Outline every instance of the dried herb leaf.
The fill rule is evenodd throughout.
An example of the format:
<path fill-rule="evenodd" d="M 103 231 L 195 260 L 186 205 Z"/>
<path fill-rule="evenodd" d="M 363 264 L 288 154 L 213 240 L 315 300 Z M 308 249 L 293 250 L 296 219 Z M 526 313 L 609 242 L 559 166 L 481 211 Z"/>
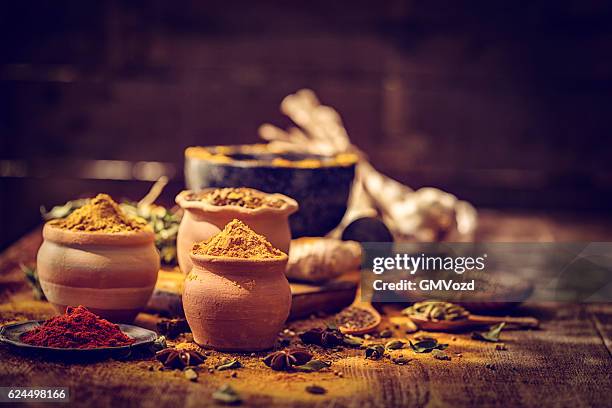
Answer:
<path fill-rule="evenodd" d="M 367 347 L 365 351 L 365 358 L 368 359 L 376 360 L 380 359 L 384 356 L 385 348 L 381 345 L 372 345 L 368 347 Z"/>
<path fill-rule="evenodd" d="M 451 357 L 447 355 L 444 351 L 442 351 L 439 349 L 435 349 L 433 350 L 432 351 L 432 356 L 437 359 L 440 360 L 451 360 Z"/>
<path fill-rule="evenodd" d="M 303 365 L 295 366 L 293 368 L 298 371 L 309 372 L 315 372 L 328 367 L 332 364 L 319 360 L 314 359 L 316 360 L 311 360 Z"/>
<path fill-rule="evenodd" d="M 359 347 L 363 345 L 364 341 L 365 340 L 361 338 L 356 336 L 349 335 L 345 335 L 343 341 L 344 344 L 348 346 L 355 347 Z"/>
<path fill-rule="evenodd" d="M 242 398 L 240 396 L 229 384 L 225 384 L 218 389 L 212 394 L 212 398 L 217 401 L 226 404 L 239 404 L 242 402 Z"/>
<path fill-rule="evenodd" d="M 380 332 L 379 335 L 382 338 L 387 338 L 392 337 L 393 333 L 390 329 L 385 329 Z"/>
<path fill-rule="evenodd" d="M 385 344 L 385 349 L 389 350 L 393 350 L 402 349 L 406 343 L 400 340 L 393 340 L 391 341 L 390 341 Z"/>
<path fill-rule="evenodd" d="M 314 394 L 321 395 L 326 393 L 327 391 L 326 389 L 320 386 L 316 385 L 310 385 L 305 388 L 308 393 Z"/>
<path fill-rule="evenodd" d="M 197 381 L 198 375 L 196 371 L 190 368 L 188 369 L 187 369 L 183 372 L 186 379 L 193 382 Z"/>
<path fill-rule="evenodd" d="M 404 365 L 408 363 L 410 360 L 410 359 L 402 355 L 403 356 L 394 357 L 390 360 L 395 364 L 400 365 Z"/>
<path fill-rule="evenodd" d="M 498 324 L 491 327 L 488 332 L 472 332 L 472 338 L 477 340 L 491 342 L 498 342 L 499 340 L 500 334 L 506 323 L 502 322 Z"/>
<path fill-rule="evenodd" d="M 428 353 L 435 349 L 442 350 L 446 349 L 448 346 L 448 344 L 438 343 L 437 339 L 425 337 L 420 339 L 415 343 L 409 342 L 411 349 L 416 353 Z"/>
<path fill-rule="evenodd" d="M 231 359 L 233 360 L 225 361 L 216 367 L 217 370 L 220 371 L 232 369 L 237 369 L 242 367 L 242 364 L 236 359 Z"/>
<path fill-rule="evenodd" d="M 28 283 L 32 290 L 35 300 L 46 300 L 45 296 L 40 283 L 36 267 L 29 267 L 21 262 L 20 268 L 24 274 Z"/>
<path fill-rule="evenodd" d="M 151 344 L 149 348 L 151 352 L 155 353 L 164 349 L 167 348 L 167 345 L 165 336 L 158 336 L 155 341 Z"/>

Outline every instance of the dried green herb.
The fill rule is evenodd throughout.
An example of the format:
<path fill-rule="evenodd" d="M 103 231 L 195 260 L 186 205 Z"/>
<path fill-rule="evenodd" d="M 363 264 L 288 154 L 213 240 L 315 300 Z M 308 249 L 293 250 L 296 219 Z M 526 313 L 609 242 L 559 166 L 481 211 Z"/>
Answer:
<path fill-rule="evenodd" d="M 356 336 L 350 335 L 344 335 L 343 342 L 346 345 L 352 347 L 360 347 L 364 344 L 364 339 L 361 338 Z"/>
<path fill-rule="evenodd" d="M 432 356 L 437 359 L 440 360 L 451 360 L 451 357 L 444 352 L 439 349 L 433 349 L 432 352 Z"/>
<path fill-rule="evenodd" d="M 499 339 L 501 331 L 504 327 L 506 323 L 502 322 L 496 325 L 491 326 L 488 332 L 472 332 L 472 338 L 477 340 L 489 342 L 499 342 Z"/>
<path fill-rule="evenodd" d="M 406 343 L 400 340 L 394 340 L 390 341 L 385 344 L 385 349 L 391 350 L 395 350 L 400 349 L 404 347 Z"/>
<path fill-rule="evenodd" d="M 310 385 L 305 388 L 308 393 L 314 394 L 321 395 L 326 393 L 327 391 L 326 389 L 320 386 L 316 385 Z"/>
<path fill-rule="evenodd" d="M 218 402 L 226 404 L 240 404 L 242 401 L 242 399 L 238 393 L 228 384 L 224 384 L 212 394 L 212 398 Z"/>
<path fill-rule="evenodd" d="M 29 267 L 22 263 L 20 267 L 25 276 L 27 281 L 31 288 L 35 299 L 38 300 L 46 300 L 44 293 L 40 284 L 37 271 L 35 267 Z"/>
<path fill-rule="evenodd" d="M 167 348 L 167 345 L 165 336 L 158 336 L 155 341 L 151 344 L 149 348 L 151 352 L 155 353 L 162 350 Z"/>
<path fill-rule="evenodd" d="M 440 321 L 444 320 L 448 321 L 466 318 L 469 313 L 462 307 L 453 303 L 432 300 L 428 301 L 418 302 L 407 308 L 402 311 L 403 314 L 410 317 L 417 317 L 421 319 L 433 321 Z"/>
<path fill-rule="evenodd" d="M 367 359 L 378 360 L 384 357 L 385 348 L 381 345 L 371 345 L 366 348 L 365 353 L 365 358 Z"/>
<path fill-rule="evenodd" d="M 311 360 L 304 364 L 303 365 L 295 366 L 293 368 L 298 371 L 307 372 L 315 372 L 325 368 L 327 368 L 332 364 L 319 360 L 314 359 L 316 360 Z"/>
<path fill-rule="evenodd" d="M 408 363 L 410 360 L 410 359 L 402 355 L 403 356 L 394 357 L 390 360 L 395 364 L 400 365 L 404 365 Z"/>
<path fill-rule="evenodd" d="M 220 365 L 216 366 L 216 370 L 220 371 L 233 369 L 237 369 L 242 367 L 242 365 L 237 359 L 233 359 L 229 360 L 230 359 L 223 359 Z"/>
<path fill-rule="evenodd" d="M 392 337 L 393 333 L 390 329 L 385 329 L 380 332 L 379 335 L 382 338 L 387 338 Z"/>
<path fill-rule="evenodd" d="M 193 382 L 197 381 L 198 377 L 198 375 L 196 371 L 190 368 L 187 368 L 183 373 L 186 379 Z"/>
<path fill-rule="evenodd" d="M 422 337 L 415 343 L 409 341 L 410 346 L 412 350 L 416 353 L 428 353 L 435 349 L 442 350 L 446 349 L 448 346 L 448 344 L 439 343 L 435 338 L 427 337 Z"/>

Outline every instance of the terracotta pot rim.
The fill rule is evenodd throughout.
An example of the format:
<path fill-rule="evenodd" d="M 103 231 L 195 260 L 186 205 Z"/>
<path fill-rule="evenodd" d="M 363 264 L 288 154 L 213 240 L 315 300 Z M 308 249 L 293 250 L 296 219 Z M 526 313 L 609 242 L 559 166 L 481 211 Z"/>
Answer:
<path fill-rule="evenodd" d="M 284 215 L 288 216 L 296 212 L 299 207 L 297 201 L 290 197 L 279 193 L 268 193 L 249 187 L 244 187 L 268 196 L 277 198 L 282 200 L 286 203 L 278 208 L 274 207 L 264 206 L 253 209 L 232 205 L 217 206 L 201 201 L 188 200 L 184 197 L 195 192 L 192 190 L 183 190 L 176 196 L 175 201 L 180 207 L 186 210 L 199 210 L 206 213 L 227 214 L 233 214 L 237 213 L 242 217 L 256 216 L 270 214 Z M 214 190 L 218 188 L 204 188 L 198 192 Z"/>
<path fill-rule="evenodd" d="M 189 254 L 190 258 L 194 264 L 203 265 L 212 265 L 221 266 L 225 265 L 230 266 L 256 266 L 258 265 L 265 266 L 287 264 L 288 256 L 284 253 L 279 258 L 259 259 L 237 258 L 206 255 L 198 255 L 191 252 Z"/>
<path fill-rule="evenodd" d="M 74 245 L 84 244 L 91 245 L 135 245 L 151 243 L 155 242 L 155 235 L 153 231 L 149 229 L 139 231 L 135 231 L 115 233 L 65 230 L 54 226 L 48 222 L 44 224 L 43 233 L 43 239 L 61 244 Z"/>

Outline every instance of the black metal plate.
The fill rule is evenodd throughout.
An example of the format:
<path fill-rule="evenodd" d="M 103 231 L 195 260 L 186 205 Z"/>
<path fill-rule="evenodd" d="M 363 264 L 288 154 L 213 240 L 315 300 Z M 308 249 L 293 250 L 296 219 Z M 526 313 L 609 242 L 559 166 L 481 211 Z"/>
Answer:
<path fill-rule="evenodd" d="M 157 334 L 153 331 L 136 326 L 124 324 L 118 324 L 119 328 L 129 337 L 135 340 L 133 344 L 125 346 L 93 348 L 94 349 L 64 348 L 37 346 L 27 344 L 20 340 L 22 334 L 29 331 L 42 324 L 44 321 L 25 321 L 27 322 L 15 323 L 6 325 L 0 328 L 0 342 L 10 345 L 24 351 L 41 352 L 66 356 L 71 355 L 77 357 L 85 357 L 121 355 L 133 348 L 152 343 L 156 340 Z"/>

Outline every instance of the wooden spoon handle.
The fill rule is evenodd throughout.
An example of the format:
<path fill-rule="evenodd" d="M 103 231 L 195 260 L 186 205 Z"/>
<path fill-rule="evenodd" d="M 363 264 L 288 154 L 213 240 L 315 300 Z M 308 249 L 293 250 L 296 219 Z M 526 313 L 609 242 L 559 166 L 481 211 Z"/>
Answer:
<path fill-rule="evenodd" d="M 469 315 L 468 320 L 476 324 L 489 325 L 497 324 L 503 322 L 510 324 L 528 328 L 535 328 L 539 327 L 539 322 L 536 318 L 530 317 L 515 317 L 491 316 Z"/>

